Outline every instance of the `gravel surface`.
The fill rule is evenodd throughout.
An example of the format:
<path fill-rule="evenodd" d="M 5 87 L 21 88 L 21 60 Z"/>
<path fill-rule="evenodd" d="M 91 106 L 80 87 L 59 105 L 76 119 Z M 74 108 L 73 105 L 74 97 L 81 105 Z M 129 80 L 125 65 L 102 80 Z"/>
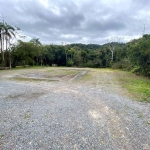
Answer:
<path fill-rule="evenodd" d="M 120 87 L 113 83 L 111 76 L 105 74 L 98 76 L 95 80 L 97 84 L 95 86 L 85 84 L 72 80 L 67 81 L 49 82 L 43 81 L 39 82 L 29 81 L 15 81 L 8 79 L 8 72 L 4 73 L 0 72 L 0 149 L 5 150 L 33 150 L 37 149 L 42 150 L 114 150 L 150 150 L 150 124 L 147 122 L 150 117 L 150 104 L 130 100 L 127 96 L 123 96 L 120 91 Z M 10 71 L 9 75 L 21 73 L 25 73 L 22 71 Z M 81 77 L 86 73 L 84 69 L 83 74 L 81 73 Z M 78 75 L 76 79 L 81 79 Z M 27 69 L 26 73 L 31 72 Z"/>

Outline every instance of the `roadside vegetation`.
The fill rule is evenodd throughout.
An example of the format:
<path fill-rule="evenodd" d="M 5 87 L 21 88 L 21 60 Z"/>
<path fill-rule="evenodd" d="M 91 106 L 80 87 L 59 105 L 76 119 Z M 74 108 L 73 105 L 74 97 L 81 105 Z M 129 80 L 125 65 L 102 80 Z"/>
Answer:
<path fill-rule="evenodd" d="M 121 76 L 119 73 L 118 77 L 120 81 L 122 84 L 123 88 L 127 89 L 131 96 L 135 99 L 141 101 L 150 102 L 150 80 L 147 78 L 135 75 L 135 74 L 127 72 L 123 72 Z"/>

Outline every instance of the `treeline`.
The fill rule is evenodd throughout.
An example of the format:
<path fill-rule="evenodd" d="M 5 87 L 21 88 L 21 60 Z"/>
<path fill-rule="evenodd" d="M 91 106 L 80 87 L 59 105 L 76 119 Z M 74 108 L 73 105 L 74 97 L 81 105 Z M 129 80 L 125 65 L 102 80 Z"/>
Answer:
<path fill-rule="evenodd" d="M 103 45 L 91 44 L 86 45 L 84 44 L 79 44 L 59 45 L 42 45 L 38 39 L 33 39 L 29 42 L 24 42 L 19 40 L 17 45 L 13 47 L 12 46 L 11 53 L 12 67 L 19 66 L 28 65 L 32 66 L 33 65 L 37 65 L 52 66 L 52 64 L 56 64 L 59 66 L 68 66 L 85 67 L 89 67 L 102 68 L 111 67 L 112 63 L 113 63 L 111 59 L 111 52 L 109 47 L 108 44 Z M 123 55 L 124 57 L 125 49 L 125 44 L 114 43 L 110 43 L 114 45 L 115 45 L 114 59 L 114 63 L 116 60 L 120 60 Z"/>
<path fill-rule="evenodd" d="M 124 62 L 128 64 L 124 67 L 127 68 L 129 70 L 131 70 L 136 73 L 139 74 L 145 75 L 150 77 L 150 35 L 148 34 L 144 34 L 142 38 L 136 39 L 133 40 L 127 43 L 126 44 L 126 48 L 127 52 L 126 56 L 124 60 L 126 60 L 128 60 Z"/>
<path fill-rule="evenodd" d="M 7 67 L 26 66 L 28 65 L 31 66 L 39 65 L 44 66 L 52 66 L 52 64 L 56 64 L 59 66 L 69 66 L 84 67 L 105 68 L 110 67 L 120 69 L 130 70 L 138 74 L 146 75 L 150 77 L 150 35 L 146 34 L 142 37 L 138 39 L 135 39 L 127 43 L 119 43 L 115 42 L 107 43 L 103 45 L 93 44 L 82 44 L 78 43 L 74 44 L 67 44 L 53 45 L 55 44 L 47 45 L 42 45 L 39 40 L 40 39 L 35 38 L 28 42 L 24 42 L 19 39 L 17 44 L 11 44 L 11 40 L 15 35 L 15 29 L 9 25 L 5 23 L 0 23 L 0 49 L 1 55 L 0 60 L 1 64 L 1 68 Z"/>

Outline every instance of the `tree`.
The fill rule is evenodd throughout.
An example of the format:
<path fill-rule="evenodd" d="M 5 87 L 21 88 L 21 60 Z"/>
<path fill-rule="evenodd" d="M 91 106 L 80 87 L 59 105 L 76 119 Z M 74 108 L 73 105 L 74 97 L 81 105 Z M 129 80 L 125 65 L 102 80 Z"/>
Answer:
<path fill-rule="evenodd" d="M 8 51 L 8 47 L 10 47 L 10 43 L 11 45 L 10 40 L 11 38 L 15 37 L 15 32 L 14 34 L 15 30 L 12 26 L 11 26 L 6 23 L 4 25 L 4 31 L 6 46 L 6 51 Z M 10 48 L 9 51 L 9 67 L 11 70 L 11 57 Z"/>
<path fill-rule="evenodd" d="M 15 29 L 11 26 L 6 23 L 5 24 L 3 20 L 3 24 L 1 21 L 0 24 L 0 42 L 1 52 L 0 50 L 1 54 L 1 61 L 2 67 L 5 67 L 5 62 L 6 64 L 5 59 L 5 50 L 7 53 L 8 49 L 9 45 L 10 47 L 10 39 L 14 36 L 15 38 L 15 32 L 14 34 Z M 11 63 L 10 50 L 9 53 L 10 67 L 11 69 Z M 7 47 L 4 47 L 5 46 Z"/>
<path fill-rule="evenodd" d="M 0 43 L 1 51 L 0 49 L 1 55 L 1 62 L 3 68 L 4 55 L 3 52 L 4 54 L 3 47 L 3 35 L 4 25 L 1 21 L 0 24 Z"/>
<path fill-rule="evenodd" d="M 34 44 L 36 47 L 35 55 L 33 57 L 35 57 L 38 64 L 39 59 L 38 55 L 41 54 L 41 47 L 42 45 L 40 41 L 39 42 L 39 38 L 34 38 L 29 41 Z M 40 55 L 41 67 L 42 65 L 42 61 L 43 63 L 42 59 L 42 55 Z M 33 59 L 33 66 L 34 64 L 34 58 Z"/>
<path fill-rule="evenodd" d="M 4 31 L 6 46 L 6 52 L 8 49 L 8 44 L 10 44 L 10 39 L 14 36 L 15 38 L 15 32 L 14 34 L 15 29 L 11 26 L 6 23 L 4 25 Z"/>
<path fill-rule="evenodd" d="M 40 41 L 39 42 L 39 38 L 34 38 L 30 40 L 30 42 L 36 44 L 34 45 L 38 46 L 42 45 Z"/>

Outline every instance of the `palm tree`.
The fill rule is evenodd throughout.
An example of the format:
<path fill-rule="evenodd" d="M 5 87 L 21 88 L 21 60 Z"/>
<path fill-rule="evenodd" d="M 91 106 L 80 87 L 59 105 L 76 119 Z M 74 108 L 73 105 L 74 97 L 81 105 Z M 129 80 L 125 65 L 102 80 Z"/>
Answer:
<path fill-rule="evenodd" d="M 40 54 L 42 44 L 41 43 L 39 40 L 39 38 L 34 38 L 29 41 L 34 44 L 36 47 L 37 52 L 35 56 L 36 57 L 37 65 L 39 60 L 38 61 L 39 52 Z M 40 55 L 41 57 L 41 67 L 42 65 L 42 55 Z M 33 60 L 33 66 L 34 64 L 34 58 Z"/>
<path fill-rule="evenodd" d="M 15 32 L 14 34 L 15 29 L 11 26 L 6 23 L 5 22 L 3 29 L 4 27 L 4 33 L 3 33 L 5 37 L 6 49 L 7 52 L 8 50 L 8 46 L 10 46 L 11 42 L 10 44 L 10 39 L 14 37 L 15 37 Z M 9 66 L 11 70 L 11 58 L 10 49 L 9 51 Z"/>
<path fill-rule="evenodd" d="M 4 50 L 3 52 L 4 48 L 4 43 L 3 45 L 4 41 L 4 34 L 3 33 L 4 29 L 4 25 L 1 21 L 0 23 L 0 45 L 1 49 L 0 53 L 1 51 L 1 56 L 2 66 L 3 68 L 4 56 Z"/>
<path fill-rule="evenodd" d="M 5 22 L 4 27 L 5 40 L 6 44 L 6 50 L 8 50 L 8 44 L 10 44 L 10 39 L 13 37 L 15 37 L 15 32 L 14 34 L 15 29 L 11 26 L 6 23 Z"/>
<path fill-rule="evenodd" d="M 40 41 L 39 42 L 39 38 L 34 38 L 30 40 L 30 42 L 36 44 L 34 45 L 38 46 L 42 45 Z"/>

